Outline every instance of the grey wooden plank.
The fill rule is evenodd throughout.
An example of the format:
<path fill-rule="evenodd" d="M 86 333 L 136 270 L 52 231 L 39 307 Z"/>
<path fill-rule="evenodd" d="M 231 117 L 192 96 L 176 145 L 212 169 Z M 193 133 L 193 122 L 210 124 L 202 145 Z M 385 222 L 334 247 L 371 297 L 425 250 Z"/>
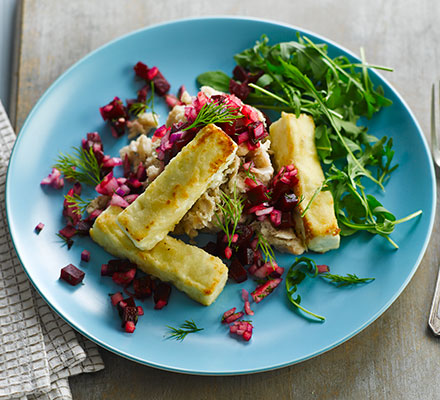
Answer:
<path fill-rule="evenodd" d="M 136 0 L 122 3 L 118 0 L 56 0 L 48 1 L 24 0 L 17 101 L 16 127 L 20 127 L 35 102 L 49 85 L 67 68 L 90 51 L 120 35 L 139 28 L 167 20 L 208 15 L 241 15 L 271 19 L 299 26 L 324 35 L 358 54 L 360 45 L 364 47 L 369 61 L 394 67 L 395 72 L 383 74 L 401 93 L 416 115 L 426 134 L 429 124 L 429 92 L 432 81 L 440 78 L 438 39 L 440 35 L 440 3 L 435 0 L 376 0 L 364 1 L 336 0 L 313 1 L 283 0 L 272 2 L 260 0 L 226 0 L 222 2 L 170 0 L 166 1 Z M 384 315 L 354 338 L 333 350 L 306 362 L 276 371 L 253 375 L 233 377 L 207 377 L 187 376 L 158 370 L 136 364 L 102 350 L 107 369 L 95 374 L 87 374 L 70 379 L 75 399 L 144 399 L 219 399 L 233 397 L 237 399 L 261 398 L 300 399 L 438 399 L 437 388 L 440 377 L 440 343 L 427 331 L 426 324 L 439 261 L 439 229 L 436 224 L 430 245 L 418 271 L 405 291 Z M 292 343 L 273 344 L 279 346 L 301 346 L 292 337 Z M 411 188 L 410 181 L 407 188 L 402 188 L 402 201 L 406 201 L 403 193 Z"/>

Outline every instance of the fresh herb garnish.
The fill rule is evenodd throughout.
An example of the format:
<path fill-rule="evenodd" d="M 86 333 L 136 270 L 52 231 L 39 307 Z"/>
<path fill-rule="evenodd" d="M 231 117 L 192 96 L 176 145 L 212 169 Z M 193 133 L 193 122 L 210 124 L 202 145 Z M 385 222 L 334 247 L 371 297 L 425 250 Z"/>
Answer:
<path fill-rule="evenodd" d="M 306 309 L 300 305 L 301 301 L 301 296 L 298 294 L 295 298 L 294 295 L 297 290 L 297 285 L 299 285 L 305 278 L 308 275 L 314 278 L 317 276 L 318 272 L 316 265 L 314 261 L 306 257 L 297 258 L 290 268 L 286 276 L 286 286 L 287 296 L 290 302 L 297 308 L 321 321 L 325 321 L 325 317 L 321 316 L 310 311 Z M 297 268 L 295 267 L 300 266 Z"/>
<path fill-rule="evenodd" d="M 56 236 L 60 238 L 62 241 L 64 243 L 62 244 L 67 246 L 68 250 L 70 250 L 70 249 L 74 243 L 73 239 L 71 238 L 67 238 L 59 233 L 56 233 Z"/>
<path fill-rule="evenodd" d="M 170 333 L 167 337 L 169 339 L 175 339 L 181 341 L 183 341 L 188 334 L 198 332 L 203 330 L 205 328 L 198 328 L 194 321 L 185 320 L 185 322 L 178 328 L 167 326 L 168 329 L 169 327 Z"/>
<path fill-rule="evenodd" d="M 318 274 L 318 268 L 314 260 L 304 256 L 297 258 L 290 268 L 286 277 L 286 284 L 287 296 L 290 302 L 296 307 L 300 309 L 304 312 L 322 321 L 326 319 L 325 318 L 310 311 L 301 306 L 301 298 L 299 293 L 295 299 L 293 296 L 297 290 L 297 286 L 308 276 L 312 278 L 319 276 L 332 283 L 335 283 L 337 287 L 342 287 L 354 284 L 367 283 L 371 282 L 376 278 L 360 278 L 353 274 L 348 273 L 347 275 L 343 276 L 327 272 Z"/>
<path fill-rule="evenodd" d="M 257 232 L 257 239 L 258 237 L 257 245 L 257 249 L 259 248 L 263 254 L 266 263 L 270 262 L 272 267 L 274 267 L 275 256 L 274 252 L 272 248 L 264 236 L 259 232 Z"/>
<path fill-rule="evenodd" d="M 138 116 L 144 113 L 149 109 L 151 108 L 152 113 L 156 116 L 156 114 L 154 110 L 154 82 L 152 81 L 150 82 L 151 88 L 151 96 L 144 101 L 146 102 L 136 102 L 131 105 L 129 109 L 129 112 L 137 116 Z"/>
<path fill-rule="evenodd" d="M 238 224 L 242 215 L 243 210 L 244 206 L 244 202 L 243 198 L 238 195 L 237 190 L 235 185 L 231 196 L 229 196 L 221 190 L 220 195 L 222 203 L 218 205 L 221 213 L 221 217 L 215 212 L 215 217 L 217 221 L 216 226 L 222 230 L 225 234 L 227 238 L 228 242 L 228 247 L 230 247 Z"/>
<path fill-rule="evenodd" d="M 372 281 L 376 279 L 374 278 L 360 278 L 353 274 L 348 273 L 346 276 L 336 275 L 338 274 L 323 273 L 325 274 L 320 274 L 320 277 L 327 279 L 332 283 L 334 283 L 339 287 L 347 286 L 349 285 L 363 283 L 367 283 Z"/>
<path fill-rule="evenodd" d="M 101 180 L 100 173 L 101 173 L 100 166 L 95 156 L 92 147 L 87 150 L 83 148 L 73 147 L 73 153 L 65 155 L 61 152 L 54 167 L 58 169 L 67 179 L 71 179 L 91 186 L 95 186 L 99 184 Z"/>
<path fill-rule="evenodd" d="M 200 110 L 195 120 L 188 126 L 182 129 L 187 130 L 194 128 L 199 128 L 210 124 L 225 123 L 232 123 L 233 120 L 238 119 L 244 117 L 237 111 L 240 111 L 236 108 L 229 108 L 225 105 L 214 102 L 205 103 Z"/>
<path fill-rule="evenodd" d="M 64 196 L 68 204 L 67 204 L 69 208 L 73 208 L 73 210 L 76 214 L 80 215 L 84 214 L 84 213 L 92 200 L 92 199 L 85 200 L 81 198 L 81 196 L 77 194 L 75 194 L 72 196 L 67 194 Z"/>
<path fill-rule="evenodd" d="M 234 58 L 238 65 L 253 73 L 264 72 L 255 84 L 249 84 L 251 91 L 245 102 L 259 108 L 296 113 L 297 118 L 301 113 L 308 113 L 313 117 L 316 128 L 315 133 L 315 144 L 322 163 L 326 166 L 326 178 L 321 187 L 316 190 L 303 212 L 303 217 L 320 191 L 330 190 L 334 198 L 336 215 L 342 235 L 350 235 L 362 230 L 385 237 L 394 247 L 398 246 L 389 236 L 393 231 L 396 224 L 412 219 L 421 214 L 421 210 L 399 220 L 374 197 L 370 194 L 366 194 L 362 179 L 368 179 L 382 189 L 397 165 L 393 165 L 394 152 L 392 139 L 385 137 L 381 139 L 367 133 L 367 128 L 358 124 L 360 117 L 370 118 L 383 107 L 391 105 L 391 101 L 385 97 L 382 87 L 374 87 L 367 70 L 373 68 L 391 71 L 390 68 L 368 64 L 361 48 L 361 63 L 350 61 L 345 55 L 332 58 L 327 54 L 327 44 L 316 44 L 306 37 L 301 37 L 298 33 L 296 41 L 284 42 L 273 45 L 268 44 L 268 39 L 265 35 L 252 47 L 238 54 Z M 228 76 L 220 71 L 203 73 L 197 80 L 204 85 L 211 85 L 218 90 L 228 91 Z"/>

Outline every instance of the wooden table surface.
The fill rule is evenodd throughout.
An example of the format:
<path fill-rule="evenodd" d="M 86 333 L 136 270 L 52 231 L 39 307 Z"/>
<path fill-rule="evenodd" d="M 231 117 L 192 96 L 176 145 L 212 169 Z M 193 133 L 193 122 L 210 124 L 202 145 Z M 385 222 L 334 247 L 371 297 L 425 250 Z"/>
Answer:
<path fill-rule="evenodd" d="M 358 54 L 362 45 L 371 62 L 394 67 L 396 71 L 385 75 L 403 96 L 414 112 L 425 133 L 429 132 L 429 95 L 432 82 L 440 78 L 440 3 L 436 0 L 320 0 L 282 0 L 276 1 L 254 0 L 193 1 L 173 0 L 75 0 L 23 0 L 21 16 L 21 45 L 18 51 L 15 99 L 13 105 L 15 126 L 18 131 L 27 115 L 37 100 L 52 82 L 71 65 L 92 50 L 114 38 L 136 29 L 161 22 L 180 18 L 210 15 L 243 15 L 275 20 L 298 26 L 326 36 Z M 139 365 L 102 350 L 106 368 L 101 372 L 74 377 L 70 380 L 75 400 L 114 399 L 264 399 L 438 399 L 440 378 L 440 342 L 427 330 L 427 319 L 439 262 L 439 230 L 436 225 L 429 247 L 416 274 L 401 296 L 377 321 L 352 339 L 329 352 L 300 364 L 274 371 L 252 375 L 232 377 L 198 377 L 166 372 Z"/>

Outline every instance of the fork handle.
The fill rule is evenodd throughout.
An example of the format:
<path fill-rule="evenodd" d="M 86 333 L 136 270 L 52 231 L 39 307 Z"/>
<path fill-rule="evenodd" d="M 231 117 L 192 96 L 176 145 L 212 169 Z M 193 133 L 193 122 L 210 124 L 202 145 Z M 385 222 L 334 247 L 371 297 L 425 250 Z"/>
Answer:
<path fill-rule="evenodd" d="M 439 269 L 434 295 L 431 307 L 428 324 L 435 336 L 440 336 L 440 314 L 439 316 L 440 310 L 439 308 L 440 304 L 440 269 Z"/>

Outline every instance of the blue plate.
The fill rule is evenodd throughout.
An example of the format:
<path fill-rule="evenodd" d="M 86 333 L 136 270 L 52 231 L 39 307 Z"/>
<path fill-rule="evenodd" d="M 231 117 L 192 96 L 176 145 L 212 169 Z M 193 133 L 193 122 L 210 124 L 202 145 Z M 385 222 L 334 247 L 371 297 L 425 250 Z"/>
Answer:
<path fill-rule="evenodd" d="M 422 208 L 423 215 L 412 221 L 398 226 L 392 237 L 401 247 L 395 251 L 386 240 L 365 234 L 343 239 L 340 250 L 312 257 L 319 263 L 330 264 L 334 273 L 355 273 L 361 277 L 376 277 L 374 282 L 354 288 L 339 289 L 321 280 L 308 280 L 300 286 L 304 306 L 328 318 L 324 323 L 314 322 L 298 316 L 286 299 L 284 287 L 278 288 L 270 297 L 254 307 L 254 336 L 248 344 L 230 337 L 225 326 L 219 323 L 222 312 L 234 306 L 241 307 L 241 287 L 251 290 L 255 285 L 251 280 L 239 285 L 230 282 L 216 302 L 210 307 L 201 306 L 174 289 L 169 305 L 161 311 L 154 311 L 150 301 L 144 303 L 145 316 L 141 317 L 134 335 L 121 331 L 119 318 L 110 304 L 108 294 L 120 289 L 109 278 L 100 276 L 100 265 L 112 257 L 87 238 L 77 240 L 69 252 L 54 234 L 64 225 L 61 214 L 62 196 L 59 191 L 41 188 L 39 183 L 48 173 L 59 152 L 69 152 L 72 146 L 78 146 L 87 132 L 99 131 L 103 138 L 106 152 L 115 156 L 128 139 L 113 140 L 97 109 L 118 95 L 121 99 L 133 97 L 140 83 L 134 80 L 132 67 L 139 60 L 158 66 L 170 82 L 174 93 L 183 83 L 193 95 L 197 91 L 195 77 L 204 71 L 220 69 L 230 74 L 234 66 L 233 55 L 251 46 L 263 34 L 267 34 L 272 43 L 295 39 L 297 30 L 318 42 L 327 42 L 331 56 L 342 54 L 357 60 L 351 53 L 326 39 L 290 26 L 260 20 L 240 18 L 204 18 L 172 22 L 140 30 L 107 44 L 78 62 L 58 79 L 42 97 L 29 116 L 17 140 L 10 162 L 7 179 L 6 205 L 11 234 L 19 257 L 30 279 L 40 294 L 67 322 L 84 335 L 107 349 L 137 362 L 167 370 L 208 375 L 240 374 L 270 370 L 306 360 L 338 345 L 362 330 L 382 314 L 401 293 L 417 269 L 426 248 L 434 221 L 435 185 L 433 168 L 425 139 L 412 113 L 397 92 L 377 74 L 372 72 L 373 80 L 383 86 L 393 105 L 383 110 L 368 123 L 371 132 L 379 136 L 388 135 L 395 139 L 396 162 L 401 164 L 386 187 L 386 195 L 378 192 L 377 197 L 400 218 Z M 183 342 L 166 339 L 167 325 L 177 326 L 190 318 L 205 330 L 188 336 Z M 70 263 L 78 265 L 86 272 L 84 284 L 74 288 L 59 280 L 60 268 Z M 80 254 L 83 249 L 91 250 L 91 262 L 80 264 Z M 295 260 L 293 256 L 279 255 L 279 263 L 286 268 Z M 156 102 L 163 123 L 167 114 L 162 100 Z M 47 225 L 38 237 L 33 230 L 39 221 Z"/>

